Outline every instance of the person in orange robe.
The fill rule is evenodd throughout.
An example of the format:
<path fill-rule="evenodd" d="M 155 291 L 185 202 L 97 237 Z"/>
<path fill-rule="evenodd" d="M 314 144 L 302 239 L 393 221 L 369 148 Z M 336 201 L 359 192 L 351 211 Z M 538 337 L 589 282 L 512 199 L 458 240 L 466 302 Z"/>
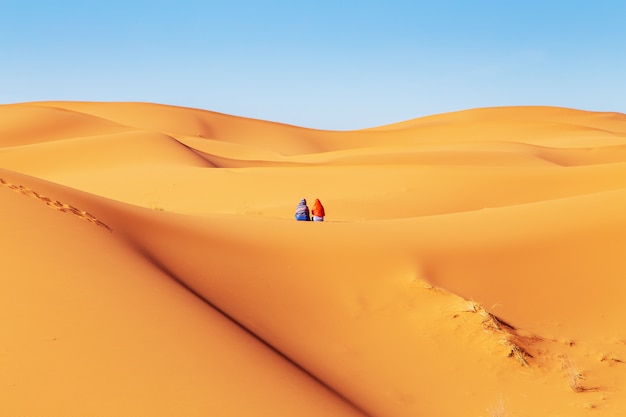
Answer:
<path fill-rule="evenodd" d="M 325 212 L 324 208 L 319 199 L 316 199 L 312 208 L 311 215 L 312 213 L 312 220 L 315 221 L 324 221 L 325 213 Z"/>

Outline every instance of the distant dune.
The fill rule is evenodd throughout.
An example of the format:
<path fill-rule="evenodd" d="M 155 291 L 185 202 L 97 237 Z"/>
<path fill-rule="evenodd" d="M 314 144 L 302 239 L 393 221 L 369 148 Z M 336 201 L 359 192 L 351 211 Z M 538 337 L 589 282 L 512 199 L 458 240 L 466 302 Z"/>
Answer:
<path fill-rule="evenodd" d="M 549 107 L 511 107 L 472 109 L 355 131 L 322 131 L 188 108 L 144 103 L 40 102 L 0 106 L 0 232 L 0 416 L 140 416 L 372 416 L 383 417 L 626 416 L 626 255 L 626 115 Z M 320 199 L 326 210 L 325 222 L 295 222 L 294 211 L 301 198 Z"/>

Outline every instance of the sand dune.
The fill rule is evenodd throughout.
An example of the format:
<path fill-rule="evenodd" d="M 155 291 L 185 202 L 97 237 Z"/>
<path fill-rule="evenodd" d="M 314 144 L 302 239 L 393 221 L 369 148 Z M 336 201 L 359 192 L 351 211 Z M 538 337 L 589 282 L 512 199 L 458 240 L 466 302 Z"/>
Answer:
<path fill-rule="evenodd" d="M 486 108 L 443 114 L 357 131 L 322 131 L 192 109 L 144 103 L 39 102 L 0 106 L 0 193 L 3 203 L 0 279 L 0 415 L 220 416 L 587 416 L 618 416 L 626 413 L 626 334 L 621 311 L 625 296 L 626 196 L 626 115 L 545 107 Z M 325 223 L 297 222 L 292 218 L 298 200 L 322 200 L 328 212 Z"/>

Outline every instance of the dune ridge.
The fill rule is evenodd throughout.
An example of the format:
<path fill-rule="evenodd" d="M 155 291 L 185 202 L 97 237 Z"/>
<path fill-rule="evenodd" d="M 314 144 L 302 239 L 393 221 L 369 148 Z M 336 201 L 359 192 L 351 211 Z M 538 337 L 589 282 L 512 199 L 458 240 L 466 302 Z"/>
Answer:
<path fill-rule="evenodd" d="M 626 115 L 547 107 L 520 107 L 473 109 L 355 131 L 323 131 L 193 109 L 144 103 L 41 102 L 0 106 L 0 191 L 4 205 L 0 302 L 2 340 L 6 340 L 0 360 L 0 415 L 285 415 L 449 416 L 538 415 L 621 415 L 626 409 L 626 336 L 621 321 L 626 266 L 620 253 L 626 242 L 626 153 Z M 324 224 L 294 222 L 292 212 L 301 197 L 322 199 L 328 214 Z"/>

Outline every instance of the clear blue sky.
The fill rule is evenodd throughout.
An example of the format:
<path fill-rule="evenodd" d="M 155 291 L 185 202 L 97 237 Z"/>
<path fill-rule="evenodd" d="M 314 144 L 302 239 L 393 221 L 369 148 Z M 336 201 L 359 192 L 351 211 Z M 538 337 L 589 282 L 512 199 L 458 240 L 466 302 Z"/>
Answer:
<path fill-rule="evenodd" d="M 45 100 L 142 101 L 185 106 L 321 129 L 355 129 L 387 124 L 433 114 L 478 107 L 517 105 L 546 105 L 626 113 L 626 0 L 323 0 L 311 1 L 287 0 L 140 0 L 72 1 L 0 0 L 0 104 Z"/>

